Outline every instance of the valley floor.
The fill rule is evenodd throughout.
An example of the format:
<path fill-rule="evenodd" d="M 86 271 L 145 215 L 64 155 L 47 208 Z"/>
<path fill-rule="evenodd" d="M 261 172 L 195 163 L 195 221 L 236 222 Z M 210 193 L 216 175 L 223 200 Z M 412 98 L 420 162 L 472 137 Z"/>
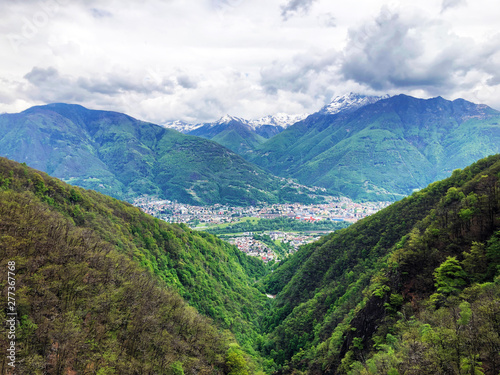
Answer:
<path fill-rule="evenodd" d="M 258 206 L 236 207 L 218 204 L 210 206 L 195 206 L 164 200 L 149 196 L 142 196 L 132 203 L 149 214 L 168 222 L 188 224 L 193 229 L 210 232 L 235 245 L 242 251 L 251 256 L 258 256 L 266 262 L 283 259 L 298 249 L 302 245 L 313 242 L 323 235 L 347 226 L 388 206 L 392 202 L 380 202 L 358 203 L 344 197 L 327 197 L 327 201 L 322 204 L 306 205 L 298 203 L 280 204 L 265 204 Z"/>

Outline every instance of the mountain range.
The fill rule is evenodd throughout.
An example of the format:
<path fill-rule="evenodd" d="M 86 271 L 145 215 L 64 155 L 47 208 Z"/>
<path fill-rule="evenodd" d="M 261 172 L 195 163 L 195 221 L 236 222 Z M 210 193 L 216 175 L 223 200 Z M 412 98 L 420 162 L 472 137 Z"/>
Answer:
<path fill-rule="evenodd" d="M 278 114 L 273 116 L 268 116 L 255 120 L 248 120 L 233 116 L 227 115 L 212 123 L 192 124 L 188 124 L 180 121 L 164 124 L 163 126 L 174 129 L 186 134 L 197 136 L 212 140 L 241 155 L 251 152 L 268 139 L 281 132 L 293 124 L 305 118 L 307 115 L 292 115 Z"/>
<path fill-rule="evenodd" d="M 471 103 L 462 99 L 451 101 L 439 97 L 425 100 L 404 95 L 390 96 L 368 96 L 351 93 L 337 98 L 317 112 L 286 127 L 277 129 L 271 137 L 263 136 L 245 120 L 227 116 L 219 121 L 188 130 L 190 134 L 213 140 L 241 155 L 247 160 L 278 176 L 292 178 L 305 185 L 323 187 L 335 194 L 345 195 L 356 200 L 397 200 L 437 180 L 449 176 L 454 169 L 462 168 L 483 157 L 500 152 L 500 112 L 484 105 Z"/>
<path fill-rule="evenodd" d="M 500 112 L 486 106 L 459 99 L 452 101 L 441 98 L 419 99 L 404 95 L 378 97 L 350 94 L 337 98 L 317 112 L 308 116 L 278 116 L 252 121 L 226 115 L 218 121 L 192 128 L 185 134 L 115 112 L 90 110 L 77 105 L 57 104 L 34 107 L 20 113 L 0 115 L 0 155 L 22 162 L 76 185 L 93 189 L 118 198 L 131 200 L 143 194 L 157 195 L 161 198 L 199 205 L 218 203 L 245 205 L 264 203 L 318 201 L 311 186 L 323 187 L 327 193 L 347 196 L 355 200 L 397 200 L 483 157 L 500 152 Z"/>
<path fill-rule="evenodd" d="M 202 137 L 213 140 L 222 145 L 243 156 L 251 155 L 258 147 L 269 139 L 308 117 L 306 114 L 296 115 L 277 114 L 272 116 L 266 116 L 256 120 L 248 120 L 233 116 L 227 115 L 212 123 L 190 124 L 180 121 L 173 122 L 164 124 L 163 126 L 177 130 L 183 133 Z M 318 113 L 326 115 L 332 115 L 341 112 L 346 113 L 351 112 L 365 105 L 373 103 L 388 96 L 367 96 L 350 93 L 350 94 L 338 97 L 322 108 Z"/>
<path fill-rule="evenodd" d="M 96 190 L 117 198 L 130 200 L 143 194 L 154 195 L 167 199 L 198 205 L 220 203 L 239 205 L 257 204 L 261 202 L 314 201 L 308 196 L 309 190 L 300 188 L 283 178 L 277 178 L 215 142 L 201 138 L 187 135 L 153 124 L 139 121 L 129 116 L 115 112 L 90 110 L 78 105 L 60 104 L 52 104 L 30 108 L 20 113 L 0 115 L 0 145 L 1 155 L 29 165 L 75 185 Z"/>
<path fill-rule="evenodd" d="M 295 178 L 301 183 L 319 186 L 343 193 L 354 199 L 364 199 L 393 200 L 398 199 L 426 186 L 432 182 L 449 176 L 454 169 L 462 168 L 483 157 L 500 152 L 500 112 L 483 105 L 474 104 L 461 99 L 449 101 L 439 97 L 427 100 L 399 95 L 389 98 L 381 99 L 353 110 L 330 113 L 317 113 L 287 129 L 260 146 L 248 159 L 278 175 Z"/>
<path fill-rule="evenodd" d="M 214 122 L 208 123 L 202 123 L 192 124 L 179 120 L 163 123 L 162 126 L 176 130 L 181 132 L 187 134 L 199 128 L 207 126 L 213 127 L 233 120 L 241 123 L 247 125 L 259 134 L 263 135 L 266 138 L 270 138 L 270 136 L 265 136 L 268 132 L 273 135 L 278 133 L 297 122 L 307 117 L 307 115 L 305 114 L 290 115 L 282 113 L 277 113 L 279 114 L 266 116 L 253 120 L 247 120 L 236 116 L 226 115 Z"/>

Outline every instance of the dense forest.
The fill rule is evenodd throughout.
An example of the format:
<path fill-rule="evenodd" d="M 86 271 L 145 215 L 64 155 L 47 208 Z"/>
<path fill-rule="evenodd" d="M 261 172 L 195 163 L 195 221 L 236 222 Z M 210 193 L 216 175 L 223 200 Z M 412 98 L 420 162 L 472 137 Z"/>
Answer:
<path fill-rule="evenodd" d="M 296 253 L 269 269 L 258 259 L 250 258 L 213 235 L 194 231 L 183 225 L 171 225 L 147 215 L 135 207 L 89 190 L 73 187 L 26 166 L 0 158 L 0 286 L 1 320 L 8 320 L 8 271 L 14 266 L 18 322 L 16 335 L 18 373 L 45 374 L 252 374 L 261 372 L 281 374 L 498 374 L 500 370 L 500 154 L 453 172 L 452 177 L 435 183 L 369 217 L 300 248 Z M 0 345 L 7 348 L 7 339 L 2 333 Z M 5 373 L 8 365 L 4 356 L 0 363 Z M 277 295 L 275 299 L 267 298 L 265 294 Z"/>
<path fill-rule="evenodd" d="M 500 155 L 480 161 L 463 170 L 456 170 L 450 178 L 436 183 L 345 229 L 339 231 L 303 248 L 278 266 L 275 271 L 260 282 L 269 293 L 277 294 L 272 314 L 266 315 L 265 328 L 269 338 L 261 349 L 274 359 L 278 373 L 341 374 L 498 374 L 500 362 L 500 241 L 499 220 L 500 198 Z"/>
<path fill-rule="evenodd" d="M 341 229 L 347 227 L 350 223 L 342 221 L 343 222 L 325 220 L 313 222 L 302 221 L 286 217 L 278 217 L 280 218 L 268 219 L 258 219 L 257 222 L 248 221 L 244 221 L 220 227 L 210 228 L 206 229 L 206 232 L 214 234 L 222 234 L 248 232 L 279 231 L 291 232 L 320 231 L 324 231 Z"/>
<path fill-rule="evenodd" d="M 69 372 L 96 374 L 135 374 L 234 373 L 250 371 L 253 362 L 237 345 L 234 335 L 247 352 L 252 352 L 252 342 L 259 340 L 258 317 L 267 307 L 268 299 L 253 286 L 255 280 L 265 273 L 264 265 L 260 260 L 248 257 L 235 248 L 211 235 L 194 232 L 185 226 L 169 225 L 143 213 L 135 207 L 97 193 L 74 187 L 17 163 L 1 158 L 0 163 L 0 229 L 1 305 L 7 308 L 8 262 L 15 262 L 16 305 L 19 322 L 17 342 L 18 348 L 18 374 L 64 374 Z M 8 310 L 2 308 L 0 320 L 5 321 Z M 6 348 L 6 337 L 1 335 L 1 346 Z M 7 364 L 4 355 L 0 361 L 5 371 Z"/>

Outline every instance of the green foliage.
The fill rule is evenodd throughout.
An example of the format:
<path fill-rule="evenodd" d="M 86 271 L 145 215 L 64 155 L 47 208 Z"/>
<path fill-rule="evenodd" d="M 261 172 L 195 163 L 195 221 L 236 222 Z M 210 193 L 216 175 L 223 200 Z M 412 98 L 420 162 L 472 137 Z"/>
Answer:
<path fill-rule="evenodd" d="M 48 190 L 46 186 L 45 185 L 43 178 L 37 173 L 34 173 L 33 176 L 32 180 L 34 187 L 35 194 L 39 196 L 43 196 L 46 192 Z"/>
<path fill-rule="evenodd" d="M 458 294 L 461 290 L 466 284 L 466 280 L 467 274 L 463 270 L 458 260 L 454 257 L 447 257 L 446 261 L 439 266 L 434 273 L 435 278 L 436 282 L 437 292 L 447 296 L 451 295 Z"/>
<path fill-rule="evenodd" d="M 460 171 L 455 171 L 450 178 L 436 183 L 345 229 L 336 232 L 315 243 L 304 247 L 279 265 L 261 281 L 266 290 L 277 295 L 273 312 L 265 321 L 269 341 L 264 346 L 264 351 L 272 357 L 283 374 L 291 374 L 294 370 L 315 374 L 397 374 L 448 374 L 499 373 L 500 367 L 498 325 L 494 317 L 498 310 L 499 285 L 496 281 L 500 264 L 499 243 L 500 182 L 497 177 L 500 170 L 500 155 L 480 161 Z M 470 215 L 463 216 L 463 209 L 470 209 Z"/>
<path fill-rule="evenodd" d="M 280 176 L 294 178 L 307 185 L 321 186 L 359 200 L 397 200 L 438 180 L 449 176 L 449 171 L 463 168 L 479 159 L 500 152 L 499 112 L 460 100 L 451 102 L 440 98 L 425 100 L 399 95 L 349 113 L 331 115 L 318 113 L 288 128 L 257 147 L 256 151 L 244 155 L 251 161 Z"/>
<path fill-rule="evenodd" d="M 182 363 L 178 361 L 175 361 L 170 367 L 171 375 L 183 375 L 185 374 L 183 368 Z"/>
<path fill-rule="evenodd" d="M 170 225 L 143 213 L 135 207 L 97 193 L 66 185 L 57 180 L 1 158 L 0 163 L 0 178 L 11 175 L 12 181 L 7 190 L 0 191 L 0 263 L 15 259 L 20 283 L 24 289 L 18 296 L 18 314 L 22 317 L 20 329 L 26 367 L 24 373 L 37 373 L 36 367 L 45 361 L 48 342 L 57 342 L 66 358 L 61 357 L 59 364 L 65 363 L 80 372 L 92 363 L 98 363 L 100 373 L 167 373 L 171 362 L 181 361 L 184 370 L 212 366 L 217 373 L 224 366 L 223 357 L 231 335 L 221 335 L 213 325 L 233 331 L 245 349 L 252 352 L 252 343 L 260 339 L 259 324 L 260 315 L 266 312 L 268 300 L 254 285 L 255 278 L 265 273 L 264 264 L 257 259 L 248 257 L 236 248 L 209 234 L 192 231 L 186 226 Z M 209 320 L 184 303 L 179 294 L 204 315 L 214 319 Z"/>
<path fill-rule="evenodd" d="M 469 252 L 465 251 L 462 254 L 464 258 L 462 262 L 463 267 L 465 271 L 473 281 L 480 282 L 484 281 L 487 279 L 491 279 L 491 275 L 488 275 L 488 265 L 489 263 L 484 244 L 474 241 L 471 247 Z M 494 259 L 492 263 L 495 263 Z"/>
<path fill-rule="evenodd" d="M 287 232 L 296 231 L 313 231 L 336 230 L 348 227 L 350 223 L 344 222 L 337 222 L 325 220 L 311 223 L 286 217 L 278 217 L 280 218 L 268 219 L 259 219 L 256 223 L 249 221 L 244 221 L 219 228 L 207 229 L 207 233 L 218 234 L 238 233 L 247 232 L 258 232 L 278 230 Z"/>
<path fill-rule="evenodd" d="M 185 303 L 177 293 L 168 289 L 126 256 L 118 253 L 112 244 L 105 241 L 92 229 L 77 227 L 66 217 L 45 205 L 31 192 L 0 192 L 0 266 L 6 270 L 8 262 L 15 262 L 16 306 L 19 319 L 16 341 L 17 354 L 16 371 L 25 374 L 42 374 L 61 374 L 66 372 L 85 373 L 92 367 L 98 374 L 128 374 L 147 373 L 168 374 L 165 366 L 168 360 L 183 361 L 190 372 L 195 369 L 223 374 L 224 363 L 220 360 L 229 343 L 218 331 L 210 320 L 203 317 Z M 0 345 L 7 347 L 6 336 L 0 335 Z M 7 307 L 7 295 L 2 293 L 0 302 Z M 6 278 L 2 278 L 2 291 L 6 290 Z M 3 310 L 0 316 L 5 322 L 6 316 Z"/>
<path fill-rule="evenodd" d="M 232 345 L 229 349 L 226 355 L 226 360 L 225 365 L 227 369 L 227 375 L 249 375 L 249 367 L 246 360 L 244 352 L 236 345 Z"/>
<path fill-rule="evenodd" d="M 95 190 L 114 197 L 131 201 L 136 197 L 146 194 L 191 204 L 206 204 L 225 203 L 237 206 L 255 205 L 261 202 L 275 203 L 282 202 L 318 202 L 300 189 L 287 186 L 287 182 L 277 178 L 243 159 L 234 153 L 212 141 L 179 133 L 156 125 L 139 121 L 120 113 L 89 110 L 78 105 L 52 104 L 45 106 L 33 107 L 15 116 L 0 114 L 0 147 L 4 156 L 17 161 L 25 161 L 31 166 L 74 185 Z M 32 176 L 38 195 L 45 195 L 43 182 L 39 177 Z M 2 177 L 0 189 L 10 182 Z M 69 198 L 78 203 L 78 195 Z"/>

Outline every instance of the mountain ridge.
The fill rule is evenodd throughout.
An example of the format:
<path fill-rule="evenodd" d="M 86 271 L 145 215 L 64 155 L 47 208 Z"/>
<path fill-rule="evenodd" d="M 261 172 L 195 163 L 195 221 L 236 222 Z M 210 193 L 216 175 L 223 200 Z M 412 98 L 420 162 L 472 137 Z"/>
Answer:
<path fill-rule="evenodd" d="M 59 177 L 70 183 L 99 191 L 120 198 L 131 198 L 144 194 L 155 194 L 162 197 L 187 203 L 202 204 L 224 203 L 245 205 L 294 199 L 310 201 L 309 197 L 289 188 L 284 196 L 281 188 L 287 183 L 281 178 L 277 178 L 257 167 L 215 142 L 187 135 L 153 124 L 137 120 L 127 115 L 116 112 L 90 110 L 81 106 L 61 103 L 34 107 L 17 114 L 0 115 L 0 149 L 3 155 Z"/>
<path fill-rule="evenodd" d="M 466 373 L 471 366 L 486 374 L 496 374 L 500 368 L 500 357 L 496 350 L 500 342 L 495 315 L 500 313 L 498 302 L 500 298 L 500 154 L 480 160 L 463 170 L 455 170 L 451 177 L 434 183 L 347 228 L 324 237 L 319 241 L 304 247 L 277 267 L 261 281 L 266 292 L 276 294 L 272 313 L 268 315 L 265 325 L 269 340 L 263 350 L 279 364 L 277 374 L 291 374 L 301 371 L 308 374 L 363 374 L 412 373 L 425 374 Z"/>
<path fill-rule="evenodd" d="M 253 286 L 254 280 L 265 272 L 263 263 L 258 259 L 248 257 L 236 248 L 209 234 L 194 232 L 185 226 L 168 224 L 148 215 L 131 205 L 93 191 L 72 186 L 22 164 L 0 157 L 0 263 L 5 271 L 8 264 L 16 281 L 15 299 L 16 327 L 16 372 L 26 374 L 52 374 L 93 372 L 111 374 L 158 374 L 207 373 L 226 374 L 231 371 L 255 369 L 253 361 L 236 343 L 235 336 L 248 353 L 254 353 L 251 343 L 258 338 L 259 313 L 266 310 L 267 297 Z M 0 299 L 7 307 L 7 293 L 0 293 Z M 6 345 L 8 336 L 1 334 L 0 343 Z M 0 316 L 6 321 L 7 309 L 2 309 Z M 3 369 L 8 367 L 3 360 Z"/>
<path fill-rule="evenodd" d="M 283 130 L 306 117 L 306 114 L 301 114 L 291 115 L 283 113 L 276 113 L 278 114 L 264 116 L 260 118 L 252 120 L 249 120 L 227 114 L 213 122 L 201 123 L 190 123 L 180 120 L 165 122 L 160 125 L 162 126 L 176 130 L 186 134 L 204 126 L 215 126 L 226 123 L 233 120 L 237 121 L 249 126 L 258 133 L 263 132 L 263 127 L 276 127 L 279 131 Z"/>
<path fill-rule="evenodd" d="M 462 168 L 480 158 L 499 152 L 500 130 L 500 112 L 483 105 L 479 105 L 460 99 L 449 101 L 442 98 L 419 99 L 404 95 L 398 95 L 370 103 L 354 110 L 332 114 L 317 113 L 294 125 L 259 146 L 260 147 L 246 158 L 278 175 L 294 178 L 302 183 L 325 187 L 333 191 L 341 192 L 354 199 L 394 200 L 410 194 L 415 189 L 419 189 L 436 180 L 448 176 L 454 168 Z"/>

